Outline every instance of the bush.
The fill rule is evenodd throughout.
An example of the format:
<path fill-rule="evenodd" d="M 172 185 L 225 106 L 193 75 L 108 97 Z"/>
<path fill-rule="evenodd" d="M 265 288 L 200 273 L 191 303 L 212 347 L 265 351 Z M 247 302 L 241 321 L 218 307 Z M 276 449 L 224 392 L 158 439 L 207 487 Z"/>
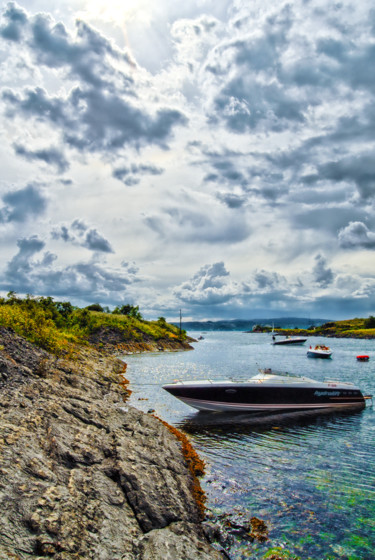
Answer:
<path fill-rule="evenodd" d="M 59 330 L 47 312 L 41 307 L 34 307 L 30 310 L 25 306 L 10 304 L 0 306 L 0 325 L 11 328 L 18 334 L 39 346 L 57 355 L 62 353 L 70 341 L 75 342 L 78 340 L 72 334 Z"/>
<path fill-rule="evenodd" d="M 364 321 L 364 328 L 366 329 L 370 329 L 375 328 L 375 317 L 373 316 L 369 316 L 369 318 Z"/>
<path fill-rule="evenodd" d="M 86 307 L 87 310 L 92 311 L 103 312 L 104 310 L 102 306 L 98 303 L 94 303 Z"/>

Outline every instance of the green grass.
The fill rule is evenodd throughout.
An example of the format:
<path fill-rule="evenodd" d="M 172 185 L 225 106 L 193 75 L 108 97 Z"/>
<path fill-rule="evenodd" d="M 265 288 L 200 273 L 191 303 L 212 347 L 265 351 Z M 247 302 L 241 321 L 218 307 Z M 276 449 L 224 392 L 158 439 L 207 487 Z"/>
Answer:
<path fill-rule="evenodd" d="M 11 328 L 18 334 L 24 337 L 31 342 L 55 354 L 61 354 L 66 347 L 71 343 L 78 343 L 80 339 L 78 334 L 67 330 L 58 328 L 53 321 L 43 309 L 25 309 L 20 306 L 10 305 L 2 305 L 0 308 L 0 325 L 6 327 Z"/>
<path fill-rule="evenodd" d="M 10 292 L 7 299 L 0 297 L 0 326 L 11 328 L 18 334 L 35 344 L 57 355 L 63 353 L 70 344 L 86 344 L 91 334 L 101 329 L 116 329 L 122 333 L 125 340 L 134 341 L 167 339 L 176 340 L 180 338 L 179 329 L 165 321 L 162 317 L 155 321 L 145 321 L 139 312 L 137 317 L 116 313 L 92 311 L 73 307 L 69 302 L 54 302 L 52 298 L 36 298 L 29 296 L 23 299 L 16 297 L 14 293 Z M 183 330 L 181 339 L 186 339 L 186 334 Z"/>

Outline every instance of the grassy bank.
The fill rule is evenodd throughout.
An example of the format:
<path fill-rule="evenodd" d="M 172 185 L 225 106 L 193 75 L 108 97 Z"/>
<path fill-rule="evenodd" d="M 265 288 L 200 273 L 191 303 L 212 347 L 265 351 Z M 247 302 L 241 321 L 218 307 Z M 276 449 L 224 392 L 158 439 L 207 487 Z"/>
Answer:
<path fill-rule="evenodd" d="M 100 309 L 100 305 L 94 305 L 87 308 L 78 308 L 67 302 L 57 302 L 49 297 L 34 297 L 29 295 L 24 298 L 18 297 L 11 291 L 6 298 L 0 298 L 0 325 L 11 329 L 31 342 L 57 355 L 67 351 L 71 345 L 94 343 L 100 346 L 106 339 L 106 333 L 116 334 L 121 340 L 135 343 L 139 342 L 164 340 L 171 341 L 186 340 L 186 331 L 180 332 L 176 326 L 170 324 L 162 317 L 155 321 L 144 320 L 138 308 L 129 305 L 116 308 L 114 312 L 94 310 L 90 308 Z"/>

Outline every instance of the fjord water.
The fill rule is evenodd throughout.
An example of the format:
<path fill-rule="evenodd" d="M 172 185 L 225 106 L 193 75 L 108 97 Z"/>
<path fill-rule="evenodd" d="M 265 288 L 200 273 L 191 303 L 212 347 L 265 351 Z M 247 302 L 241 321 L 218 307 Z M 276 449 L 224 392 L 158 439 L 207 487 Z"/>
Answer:
<path fill-rule="evenodd" d="M 230 550 L 232 560 L 259 559 L 276 552 L 307 560 L 371 560 L 375 558 L 375 408 L 369 407 L 353 414 L 333 414 L 314 417 L 297 418 L 280 415 L 255 423 L 249 415 L 243 414 L 235 416 L 199 413 L 176 399 L 162 389 L 162 385 L 177 379 L 246 379 L 256 374 L 259 368 L 267 367 L 295 374 L 305 375 L 317 380 L 332 379 L 355 382 L 365 394 L 375 394 L 375 340 L 309 338 L 304 346 L 271 346 L 271 335 L 234 332 L 213 332 L 203 334 L 205 339 L 193 344 L 195 350 L 187 352 L 132 355 L 123 358 L 128 364 L 127 376 L 133 390 L 129 403 L 146 412 L 153 410 L 159 417 L 187 433 L 195 448 L 207 464 L 207 472 L 202 482 L 209 510 L 218 515 L 225 513 L 237 522 L 255 516 L 264 520 L 269 528 L 269 541 L 249 543 L 239 538 Z M 334 353 L 331 360 L 309 359 L 306 355 L 308 346 L 327 342 Z M 360 354 L 370 354 L 370 362 L 358 362 L 355 357 Z M 192 337 L 202 334 L 191 332 Z"/>

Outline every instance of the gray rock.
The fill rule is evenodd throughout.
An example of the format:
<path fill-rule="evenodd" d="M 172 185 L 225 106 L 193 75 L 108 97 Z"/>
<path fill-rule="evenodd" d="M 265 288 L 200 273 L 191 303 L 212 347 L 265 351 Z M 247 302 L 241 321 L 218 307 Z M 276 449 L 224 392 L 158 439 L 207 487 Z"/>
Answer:
<path fill-rule="evenodd" d="M 0 377 L 1 394 L 0 411 L 0 560 L 41 559 L 47 557 L 57 560 L 144 560 L 148 559 L 199 560 L 218 559 L 223 557 L 209 545 L 201 529 L 199 512 L 192 494 L 193 478 L 188 469 L 178 441 L 163 424 L 156 419 L 123 403 L 124 390 L 118 383 L 124 364 L 114 358 L 100 355 L 91 348 L 83 349 L 71 360 L 58 360 L 5 329 L 0 328 L 0 371 L 6 375 Z"/>

